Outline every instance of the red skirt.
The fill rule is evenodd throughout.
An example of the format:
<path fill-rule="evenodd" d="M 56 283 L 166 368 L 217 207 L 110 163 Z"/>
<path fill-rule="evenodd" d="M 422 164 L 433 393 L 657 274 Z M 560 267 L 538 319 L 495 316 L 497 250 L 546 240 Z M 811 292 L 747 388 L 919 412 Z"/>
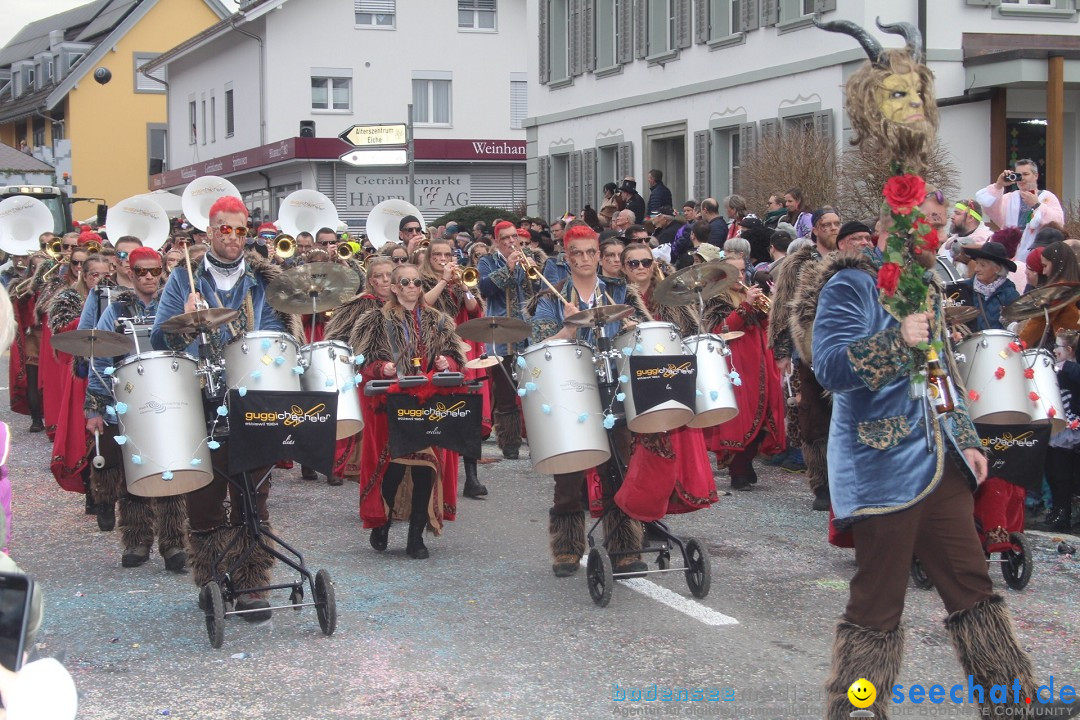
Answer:
<path fill-rule="evenodd" d="M 646 522 L 657 520 L 669 514 L 692 512 L 709 506 L 718 500 L 716 488 L 702 430 L 690 428 L 680 428 L 665 434 L 641 435 L 635 434 L 633 448 L 625 480 L 614 496 L 614 501 L 629 517 Z"/>
<path fill-rule="evenodd" d="M 67 491 L 81 493 L 85 492 L 82 476 L 90 450 L 94 444 L 93 436 L 86 431 L 86 421 L 83 408 L 87 385 L 87 381 L 76 377 L 68 371 L 62 393 L 58 422 L 54 440 L 51 464 L 51 470 L 60 487 Z"/>
<path fill-rule="evenodd" d="M 65 381 L 66 377 L 71 375 L 70 362 L 72 356 L 54 351 L 51 344 L 52 334 L 47 324 L 43 323 L 39 361 L 39 387 L 42 393 L 44 421 L 49 439 L 55 441 L 56 429 L 60 415 Z"/>

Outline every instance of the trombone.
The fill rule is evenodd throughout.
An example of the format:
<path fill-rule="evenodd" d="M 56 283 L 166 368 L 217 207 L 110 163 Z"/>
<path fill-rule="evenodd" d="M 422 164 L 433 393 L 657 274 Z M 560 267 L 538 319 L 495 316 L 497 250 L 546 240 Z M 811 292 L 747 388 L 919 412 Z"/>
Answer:
<path fill-rule="evenodd" d="M 525 250 L 518 248 L 516 241 L 511 241 L 512 252 L 516 252 L 520 250 L 522 257 L 522 263 L 527 279 L 533 282 L 539 280 L 546 284 L 558 297 L 560 294 L 559 290 L 543 275 L 541 271 L 529 256 Z"/>
<path fill-rule="evenodd" d="M 58 262 L 63 258 L 63 244 L 61 239 L 57 238 L 56 239 L 49 241 L 44 248 L 45 253 L 52 259 Z"/>

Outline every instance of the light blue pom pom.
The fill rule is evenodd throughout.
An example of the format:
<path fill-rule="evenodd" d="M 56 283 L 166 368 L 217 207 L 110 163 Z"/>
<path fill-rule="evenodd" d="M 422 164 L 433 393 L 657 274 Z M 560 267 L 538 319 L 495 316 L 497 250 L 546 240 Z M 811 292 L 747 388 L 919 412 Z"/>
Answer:
<path fill-rule="evenodd" d="M 734 386 L 738 387 L 742 385 L 741 376 L 735 371 L 731 371 L 729 374 L 729 378 Z"/>
<path fill-rule="evenodd" d="M 639 343 L 635 345 L 634 351 L 638 353 L 643 353 L 644 349 L 642 345 Z"/>
<path fill-rule="evenodd" d="M 527 382 L 525 386 L 527 392 L 533 392 L 537 390 L 537 385 L 533 382 Z"/>
<path fill-rule="evenodd" d="M 190 465 L 194 467 L 201 465 L 201 459 L 199 458 L 192 458 L 189 462 Z"/>
<path fill-rule="evenodd" d="M 143 461 L 140 455 L 132 455 L 130 458 L 131 463 L 135 465 L 141 465 Z"/>
<path fill-rule="evenodd" d="M 117 444 L 121 446 L 125 445 L 128 439 L 125 435 L 117 435 L 114 439 Z"/>
<path fill-rule="evenodd" d="M 522 368 L 526 367 L 526 362 L 524 358 L 520 356 L 519 356 L 516 361 L 518 368 Z"/>
<path fill-rule="evenodd" d="M 261 370 L 256 370 L 251 373 L 251 377 L 256 380 L 260 379 L 262 376 Z"/>
<path fill-rule="evenodd" d="M 274 364 L 278 366 L 282 366 L 285 362 L 285 360 L 284 356 L 279 356 L 274 359 Z"/>
<path fill-rule="evenodd" d="M 520 397 L 524 397 L 528 393 L 527 392 L 526 388 L 522 388 L 517 391 L 518 396 Z"/>
<path fill-rule="evenodd" d="M 703 395 L 703 394 L 700 390 L 696 390 L 696 397 L 702 397 Z"/>
<path fill-rule="evenodd" d="M 123 402 L 117 402 L 115 405 L 115 410 L 117 414 L 122 415 L 126 414 L 128 411 L 128 405 Z"/>
<path fill-rule="evenodd" d="M 627 375 L 623 374 L 618 377 L 618 381 L 621 383 L 628 383 L 630 379 Z"/>
<path fill-rule="evenodd" d="M 237 391 L 240 397 L 245 397 L 248 391 L 246 387 L 242 386 L 241 386 L 237 388 Z"/>
<path fill-rule="evenodd" d="M 103 372 L 104 372 L 105 375 L 109 376 L 113 375 L 115 371 L 115 367 L 111 366 L 105 368 Z"/>
<path fill-rule="evenodd" d="M 302 366 L 295 366 L 291 369 L 293 373 L 299 376 L 304 374 L 305 370 Z"/>
<path fill-rule="evenodd" d="M 264 351 L 269 349 L 271 347 L 271 343 L 270 339 L 264 338 L 261 342 L 261 347 Z"/>
<path fill-rule="evenodd" d="M 327 378 L 324 382 L 324 386 L 330 388 L 330 387 L 334 387 L 335 383 L 335 381 L 331 378 Z"/>
<path fill-rule="evenodd" d="M 362 375 L 358 374 L 355 374 L 352 379 L 352 383 L 353 387 L 358 387 L 363 381 Z"/>
<path fill-rule="evenodd" d="M 116 417 L 116 410 L 114 406 L 110 405 L 105 408 L 106 414 L 110 417 Z"/>
<path fill-rule="evenodd" d="M 621 392 L 617 393 L 615 397 L 618 402 L 622 402 L 624 401 L 626 397 L 625 393 Z"/>
<path fill-rule="evenodd" d="M 634 349 L 630 347 L 626 347 L 622 348 L 622 354 L 625 356 L 629 356 L 633 353 Z"/>
<path fill-rule="evenodd" d="M 584 423 L 588 420 L 589 414 L 586 412 L 582 412 L 578 417 L 578 422 L 580 423 Z"/>
<path fill-rule="evenodd" d="M 551 409 L 550 405 L 544 404 L 542 406 L 542 412 L 546 415 L 550 415 L 551 413 Z"/>
<path fill-rule="evenodd" d="M 615 422 L 615 416 L 609 413 L 605 416 L 603 421 L 603 425 L 605 429 L 613 429 Z"/>
<path fill-rule="evenodd" d="M 359 366 L 363 364 L 365 357 L 363 354 L 359 354 L 354 357 L 354 363 Z"/>
<path fill-rule="evenodd" d="M 216 409 L 217 415 L 224 417 L 228 414 L 228 409 L 225 405 L 221 405 Z"/>
<path fill-rule="evenodd" d="M 174 476 L 172 472 L 170 471 L 164 471 L 161 475 L 162 479 L 167 481 L 172 480 Z"/>
<path fill-rule="evenodd" d="M 214 440 L 207 441 L 207 447 L 211 450 L 215 450 L 219 449 L 221 445 L 218 441 Z"/>
<path fill-rule="evenodd" d="M 716 401 L 718 398 L 718 391 L 716 390 L 712 390 L 709 392 L 710 398 L 712 401 Z"/>

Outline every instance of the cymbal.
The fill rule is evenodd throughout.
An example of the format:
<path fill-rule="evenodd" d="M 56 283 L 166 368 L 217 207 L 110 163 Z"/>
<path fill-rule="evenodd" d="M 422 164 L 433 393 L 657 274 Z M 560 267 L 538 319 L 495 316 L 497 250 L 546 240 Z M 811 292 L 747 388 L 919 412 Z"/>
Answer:
<path fill-rule="evenodd" d="M 743 331 L 730 331 L 725 333 L 721 333 L 720 336 L 725 342 L 740 338 L 745 334 Z"/>
<path fill-rule="evenodd" d="M 239 316 L 239 311 L 226 308 L 206 308 L 175 316 L 162 323 L 161 327 L 164 331 L 174 333 L 191 333 L 214 329 L 229 322 Z"/>
<path fill-rule="evenodd" d="M 266 287 L 266 300 L 278 312 L 294 314 L 306 314 L 322 312 L 335 308 L 354 296 L 360 283 L 359 275 L 352 269 L 342 264 L 328 262 L 306 263 L 282 272 Z"/>
<path fill-rule="evenodd" d="M 584 310 L 565 318 L 564 326 L 577 328 L 601 325 L 620 320 L 633 315 L 635 308 L 624 304 L 603 305 Z"/>
<path fill-rule="evenodd" d="M 1080 298 L 1080 283 L 1074 282 L 1060 282 L 1043 286 L 1030 291 L 1005 306 L 1002 312 L 1002 317 L 1009 322 L 1027 319 L 1042 315 L 1045 309 L 1052 313 Z"/>
<path fill-rule="evenodd" d="M 475 358 L 466 362 L 465 367 L 469 369 L 480 369 L 490 367 L 499 364 L 501 361 L 501 357 L 496 355 L 488 355 Z"/>
<path fill-rule="evenodd" d="M 516 318 L 502 317 L 482 317 L 470 320 L 458 326 L 455 331 L 461 338 L 475 342 L 496 344 L 515 343 L 528 337 L 531 333 L 531 326 L 524 321 Z"/>
<path fill-rule="evenodd" d="M 973 306 L 963 305 L 958 305 L 954 306 L 949 306 L 945 308 L 945 314 L 947 322 L 952 325 L 964 324 L 978 317 L 979 312 L 977 308 Z"/>
<path fill-rule="evenodd" d="M 92 329 L 65 332 L 52 336 L 51 343 L 54 349 L 73 355 L 84 357 L 113 357 L 130 353 L 135 347 L 132 336 L 104 330 Z"/>
<path fill-rule="evenodd" d="M 654 289 L 654 297 L 658 303 L 668 305 L 680 305 L 697 304 L 699 295 L 704 300 L 710 299 L 732 285 L 738 284 L 741 280 L 741 272 L 731 264 L 717 259 L 703 264 L 689 266 L 669 276 Z"/>

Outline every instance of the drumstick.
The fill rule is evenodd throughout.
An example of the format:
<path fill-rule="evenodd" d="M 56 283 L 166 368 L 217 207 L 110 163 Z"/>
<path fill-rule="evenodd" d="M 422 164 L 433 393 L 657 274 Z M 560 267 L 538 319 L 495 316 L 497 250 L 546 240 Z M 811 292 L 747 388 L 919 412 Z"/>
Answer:
<path fill-rule="evenodd" d="M 197 294 L 193 274 L 190 257 L 187 244 L 185 243 L 183 247 L 186 268 L 189 276 L 190 292 Z"/>

